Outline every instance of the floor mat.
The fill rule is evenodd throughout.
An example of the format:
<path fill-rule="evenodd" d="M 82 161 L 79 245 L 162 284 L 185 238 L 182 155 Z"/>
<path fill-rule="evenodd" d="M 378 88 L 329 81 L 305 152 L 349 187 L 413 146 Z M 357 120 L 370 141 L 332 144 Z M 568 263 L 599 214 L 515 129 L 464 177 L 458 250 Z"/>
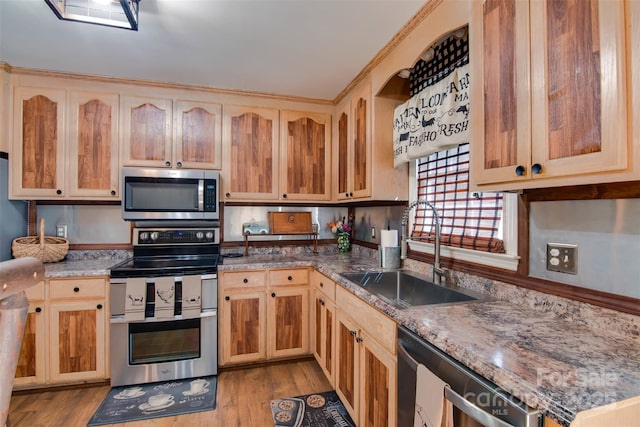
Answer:
<path fill-rule="evenodd" d="M 335 427 L 333 426 L 355 427 L 355 424 L 347 412 L 335 391 L 327 391 L 329 392 L 318 393 L 289 398 L 272 400 L 271 407 L 275 427 Z"/>
<path fill-rule="evenodd" d="M 152 383 L 129 386 L 122 386 L 112 388 L 87 425 L 94 426 L 128 422 L 129 421 L 149 419 L 211 410 L 215 409 L 216 402 L 217 376 L 208 376 L 206 377 Z"/>

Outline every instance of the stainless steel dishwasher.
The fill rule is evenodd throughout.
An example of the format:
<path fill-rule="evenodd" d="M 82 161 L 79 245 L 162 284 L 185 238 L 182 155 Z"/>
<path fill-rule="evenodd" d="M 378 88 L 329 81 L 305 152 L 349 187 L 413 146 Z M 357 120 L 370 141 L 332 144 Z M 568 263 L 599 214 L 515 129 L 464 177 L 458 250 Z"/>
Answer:
<path fill-rule="evenodd" d="M 503 427 L 509 426 L 536 427 L 542 426 L 543 418 L 540 412 L 529 407 L 494 384 L 474 372 L 404 327 L 399 327 L 397 347 L 398 353 L 398 427 L 413 427 L 416 396 L 416 376 L 418 364 L 422 364 L 450 386 L 445 388 L 445 398 L 452 403 L 454 426 L 472 427 L 470 426 Z"/>

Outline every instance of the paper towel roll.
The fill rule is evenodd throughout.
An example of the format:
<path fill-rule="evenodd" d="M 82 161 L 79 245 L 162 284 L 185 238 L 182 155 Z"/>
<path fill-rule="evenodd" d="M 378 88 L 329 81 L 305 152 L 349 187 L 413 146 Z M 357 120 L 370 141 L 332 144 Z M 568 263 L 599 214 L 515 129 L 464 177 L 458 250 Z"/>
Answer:
<path fill-rule="evenodd" d="M 381 230 L 381 246 L 382 248 L 387 247 L 394 247 L 398 246 L 398 234 L 397 230 Z"/>

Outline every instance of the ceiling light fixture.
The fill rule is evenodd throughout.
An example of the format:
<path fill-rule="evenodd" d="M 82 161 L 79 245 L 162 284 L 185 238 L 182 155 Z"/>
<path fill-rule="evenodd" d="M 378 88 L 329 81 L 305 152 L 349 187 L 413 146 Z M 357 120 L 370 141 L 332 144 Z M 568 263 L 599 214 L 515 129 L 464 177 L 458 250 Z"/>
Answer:
<path fill-rule="evenodd" d="M 49 6 L 59 19 L 75 21 L 127 29 L 138 31 L 138 16 L 139 0 L 44 0 Z"/>

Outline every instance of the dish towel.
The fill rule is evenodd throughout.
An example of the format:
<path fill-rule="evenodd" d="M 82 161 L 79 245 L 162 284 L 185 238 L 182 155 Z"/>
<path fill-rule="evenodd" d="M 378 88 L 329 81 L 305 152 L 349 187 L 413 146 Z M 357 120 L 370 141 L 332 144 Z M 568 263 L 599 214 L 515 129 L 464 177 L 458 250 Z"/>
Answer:
<path fill-rule="evenodd" d="M 201 276 L 184 276 L 182 279 L 182 318 L 192 318 L 199 317 L 201 312 Z"/>
<path fill-rule="evenodd" d="M 414 427 L 449 427 L 453 425 L 452 411 L 453 409 L 452 404 L 444 396 L 445 389 L 448 385 L 423 365 L 418 363 L 417 373 L 416 390 L 416 401 L 414 419 Z"/>
<path fill-rule="evenodd" d="M 130 321 L 145 320 L 146 286 L 146 278 L 126 278 L 126 296 L 125 305 L 125 320 Z"/>
<path fill-rule="evenodd" d="M 172 277 L 159 277 L 155 279 L 155 305 L 154 318 L 171 318 L 174 316 L 175 300 L 175 279 Z"/>

